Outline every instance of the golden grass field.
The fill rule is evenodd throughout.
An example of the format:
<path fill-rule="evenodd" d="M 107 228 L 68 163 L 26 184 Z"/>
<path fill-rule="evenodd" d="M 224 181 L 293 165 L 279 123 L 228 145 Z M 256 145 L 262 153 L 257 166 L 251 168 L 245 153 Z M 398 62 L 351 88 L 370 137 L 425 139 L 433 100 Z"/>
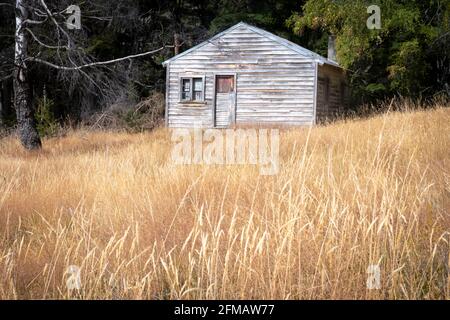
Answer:
<path fill-rule="evenodd" d="M 0 139 L 0 299 L 7 299 L 245 299 L 450 299 L 450 109 L 438 105 L 434 109 L 386 113 L 368 118 L 341 121 L 325 126 L 280 131 L 280 172 L 274 176 L 261 176 L 257 166 L 177 166 L 170 161 L 171 135 L 167 128 L 140 134 L 74 131 L 61 138 L 45 139 L 42 152 L 30 153 L 23 150 L 15 138 Z M 367 266 L 375 264 L 381 267 L 381 289 L 367 290 Z M 71 265 L 80 266 L 81 290 L 68 290 L 66 269 Z"/>

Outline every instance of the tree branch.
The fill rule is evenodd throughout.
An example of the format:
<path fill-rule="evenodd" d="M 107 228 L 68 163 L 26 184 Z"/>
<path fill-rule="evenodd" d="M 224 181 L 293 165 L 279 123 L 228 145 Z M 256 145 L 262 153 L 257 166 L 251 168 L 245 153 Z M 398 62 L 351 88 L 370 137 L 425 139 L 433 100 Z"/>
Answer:
<path fill-rule="evenodd" d="M 13 77 L 13 73 L 10 74 L 2 78 L 0 78 L 0 82 L 2 82 L 8 79 Z"/>
<path fill-rule="evenodd" d="M 29 28 L 25 28 L 24 30 L 26 30 L 38 44 L 48 49 L 63 49 L 69 50 L 71 49 L 66 46 L 56 46 L 48 45 L 44 43 L 40 40 L 37 37 Z"/>
<path fill-rule="evenodd" d="M 27 19 L 23 21 L 23 24 L 36 24 L 34 25 L 38 24 L 37 25 L 45 23 L 48 20 L 46 19 L 41 21 L 35 20 L 33 20 Z"/>
<path fill-rule="evenodd" d="M 154 50 L 138 54 L 128 56 L 120 58 L 107 61 L 95 62 L 82 65 L 73 67 L 61 66 L 35 57 L 31 57 L 27 60 L 40 63 L 59 70 L 70 71 L 80 70 L 85 68 L 116 63 L 122 61 L 142 57 L 157 53 L 167 48 L 171 48 L 174 46 L 164 46 L 160 48 L 155 50 Z"/>
<path fill-rule="evenodd" d="M 58 23 L 53 14 L 49 9 L 46 4 L 44 0 L 40 0 L 40 2 L 42 6 L 48 15 L 48 17 L 52 20 L 56 27 L 58 31 L 58 35 L 60 30 L 66 37 L 68 42 L 67 47 L 71 47 L 72 41 L 71 37 L 70 36 Z"/>

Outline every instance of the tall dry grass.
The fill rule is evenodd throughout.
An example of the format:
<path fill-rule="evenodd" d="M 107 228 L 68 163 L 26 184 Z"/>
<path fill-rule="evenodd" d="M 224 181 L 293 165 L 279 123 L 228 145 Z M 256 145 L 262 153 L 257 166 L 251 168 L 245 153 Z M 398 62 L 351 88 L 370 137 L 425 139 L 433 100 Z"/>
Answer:
<path fill-rule="evenodd" d="M 280 138 L 280 173 L 275 176 L 260 176 L 258 168 L 253 166 L 176 166 L 170 162 L 170 131 L 163 129 L 144 134 L 74 132 L 63 138 L 45 140 L 43 152 L 30 154 L 23 151 L 16 140 L 7 138 L 0 141 L 0 299 L 94 298 L 159 299 L 254 299 L 449 299 L 450 201 L 450 109 L 437 106 L 433 110 L 390 113 L 363 120 L 348 120 L 322 127 L 295 129 L 282 132 Z M 381 290 L 368 290 L 366 286 L 368 265 L 380 264 Z M 67 290 L 68 265 L 78 265 L 81 269 L 81 291 Z"/>

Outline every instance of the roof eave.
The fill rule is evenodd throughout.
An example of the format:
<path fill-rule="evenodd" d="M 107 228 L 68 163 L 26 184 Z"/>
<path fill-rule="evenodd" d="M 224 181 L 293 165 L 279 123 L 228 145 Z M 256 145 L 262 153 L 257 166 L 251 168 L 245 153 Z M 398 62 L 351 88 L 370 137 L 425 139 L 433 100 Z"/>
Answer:
<path fill-rule="evenodd" d="M 211 38 L 171 58 L 163 62 L 162 65 L 165 67 L 171 62 L 191 52 L 200 48 L 214 40 L 231 31 L 241 26 L 245 26 L 251 30 L 264 36 L 275 41 L 284 46 L 304 56 L 311 58 L 315 61 L 321 65 L 326 64 L 330 65 L 335 67 L 342 68 L 337 62 L 333 61 L 321 56 L 316 53 L 312 51 L 302 47 L 286 39 L 282 38 L 267 31 L 250 25 L 242 21 L 237 24 L 217 34 Z"/>
<path fill-rule="evenodd" d="M 165 66 L 171 62 L 191 52 L 200 48 L 214 40 L 231 31 L 243 25 L 248 25 L 242 21 L 237 24 L 217 34 L 211 38 L 187 50 L 163 62 L 162 65 Z"/>

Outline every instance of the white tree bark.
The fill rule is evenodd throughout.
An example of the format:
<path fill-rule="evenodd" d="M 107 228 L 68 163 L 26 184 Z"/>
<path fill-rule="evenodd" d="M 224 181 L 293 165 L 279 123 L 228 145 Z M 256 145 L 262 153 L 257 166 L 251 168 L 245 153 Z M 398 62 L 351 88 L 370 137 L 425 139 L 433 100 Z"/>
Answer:
<path fill-rule="evenodd" d="M 25 0 L 16 0 L 15 12 L 16 14 L 15 49 L 15 62 L 14 85 L 14 102 L 16 110 L 19 135 L 21 142 L 25 148 L 31 150 L 41 148 L 41 141 L 36 126 L 36 122 L 34 116 L 34 111 L 31 86 L 28 77 L 28 72 L 26 63 L 28 46 L 25 22 L 28 16 L 27 1 Z"/>
<path fill-rule="evenodd" d="M 111 60 L 93 62 L 89 59 L 73 61 L 69 58 L 71 65 L 59 65 L 40 58 L 39 51 L 32 54 L 28 54 L 28 42 L 33 41 L 43 48 L 55 50 L 55 55 L 61 58 L 60 54 L 60 50 L 71 51 L 76 51 L 75 41 L 69 33 L 65 30 L 62 23 L 57 21 L 57 18 L 61 18 L 60 14 L 53 12 L 47 5 L 45 0 L 15 0 L 15 13 L 16 21 L 15 44 L 15 58 L 14 77 L 13 81 L 14 87 L 14 104 L 16 109 L 18 128 L 20 139 L 24 147 L 29 150 L 41 148 L 41 141 L 37 129 L 33 104 L 32 88 L 28 73 L 28 64 L 40 63 L 61 71 L 76 71 L 81 73 L 96 84 L 82 69 L 90 68 L 112 64 L 123 61 L 148 56 L 173 46 L 164 46 L 158 49 Z M 38 37 L 32 30 L 32 25 L 40 25 L 47 22 L 52 24 L 55 31 L 56 43 L 47 44 Z"/>

